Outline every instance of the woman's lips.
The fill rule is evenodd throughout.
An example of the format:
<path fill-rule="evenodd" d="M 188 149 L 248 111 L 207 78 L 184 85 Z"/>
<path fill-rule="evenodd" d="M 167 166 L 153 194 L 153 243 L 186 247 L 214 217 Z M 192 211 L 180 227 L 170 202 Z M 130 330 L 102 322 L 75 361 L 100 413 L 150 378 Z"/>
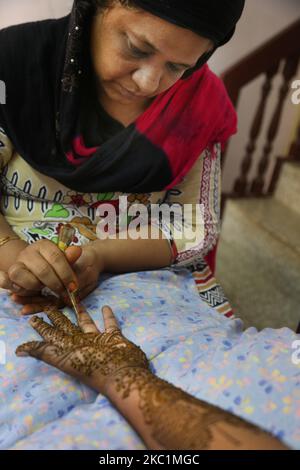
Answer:
<path fill-rule="evenodd" d="M 139 95 L 136 94 L 128 90 L 122 86 L 123 85 L 118 84 L 120 88 L 120 93 L 124 96 L 130 98 L 137 99 L 146 98 L 145 96 Z"/>

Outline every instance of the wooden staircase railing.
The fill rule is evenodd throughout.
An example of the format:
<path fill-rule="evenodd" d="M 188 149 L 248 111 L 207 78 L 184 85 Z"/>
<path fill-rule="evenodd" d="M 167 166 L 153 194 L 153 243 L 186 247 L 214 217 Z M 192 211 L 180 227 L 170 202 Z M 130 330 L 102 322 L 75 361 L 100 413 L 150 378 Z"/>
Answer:
<path fill-rule="evenodd" d="M 268 190 L 268 194 L 273 194 L 276 188 L 279 178 L 283 164 L 288 161 L 291 162 L 300 162 L 300 123 L 299 125 L 297 133 L 295 140 L 291 145 L 287 157 L 277 157 L 275 165 L 270 184 Z"/>
<path fill-rule="evenodd" d="M 291 83 L 297 72 L 300 62 L 300 19 L 289 27 L 226 71 L 222 76 L 223 80 L 233 104 L 237 107 L 240 95 L 244 87 L 263 74 L 265 78 L 261 93 L 249 134 L 249 139 L 246 145 L 245 152 L 240 165 L 240 172 L 235 181 L 231 193 L 223 195 L 224 202 L 228 197 L 258 197 L 267 195 L 274 191 L 280 172 L 282 164 L 286 159 L 299 159 L 300 145 L 300 127 L 296 141 L 292 146 L 288 157 L 278 157 L 269 187 L 265 190 L 265 177 L 272 161 L 273 144 L 281 125 L 283 111 L 285 103 L 291 89 Z M 255 177 L 251 182 L 249 176 L 253 164 L 253 159 L 257 146 L 257 141 L 261 134 L 265 119 L 266 110 L 273 86 L 274 79 L 279 72 L 281 76 L 281 84 L 275 109 L 270 122 L 267 126 L 267 133 L 261 156 L 259 160 Z M 223 169 L 226 162 L 226 149 L 223 156 Z"/>

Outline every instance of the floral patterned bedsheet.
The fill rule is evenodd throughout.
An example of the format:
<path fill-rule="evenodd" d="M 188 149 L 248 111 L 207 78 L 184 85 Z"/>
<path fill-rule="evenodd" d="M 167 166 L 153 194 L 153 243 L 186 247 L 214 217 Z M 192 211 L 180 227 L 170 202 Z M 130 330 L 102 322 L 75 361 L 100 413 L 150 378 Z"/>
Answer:
<path fill-rule="evenodd" d="M 189 393 L 232 412 L 272 432 L 291 447 L 300 449 L 300 364 L 291 359 L 296 356 L 292 346 L 300 337 L 287 328 L 278 330 L 266 329 L 260 332 L 253 328 L 243 331 L 242 320 L 225 318 L 200 299 L 193 276 L 186 269 L 165 270 L 119 275 L 102 279 L 98 287 L 84 302 L 97 324 L 102 327 L 101 306 L 107 304 L 112 307 L 127 337 L 141 346 L 151 360 L 152 367 L 159 376 L 181 387 Z M 13 352 L 20 343 L 38 338 L 38 334 L 28 325 L 28 319 L 19 317 L 17 305 L 13 304 L 5 291 L 0 291 L 0 342 L 2 354 L 0 365 L 0 449 L 144 449 L 143 443 L 118 412 L 112 407 L 107 399 L 55 369 L 32 358 L 17 358 Z M 68 309 L 64 309 L 70 319 L 74 319 L 73 313 Z"/>

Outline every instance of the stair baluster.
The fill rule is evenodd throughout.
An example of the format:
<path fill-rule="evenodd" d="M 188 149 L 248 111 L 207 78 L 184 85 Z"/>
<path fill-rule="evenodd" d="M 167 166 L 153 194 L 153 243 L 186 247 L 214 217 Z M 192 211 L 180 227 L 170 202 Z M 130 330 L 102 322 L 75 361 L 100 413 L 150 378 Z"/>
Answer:
<path fill-rule="evenodd" d="M 256 112 L 250 132 L 250 139 L 248 144 L 246 148 L 246 154 L 242 162 L 240 173 L 234 184 L 234 191 L 235 195 L 241 196 L 245 196 L 247 194 L 248 184 L 248 175 L 252 165 L 252 161 L 253 155 L 256 149 L 256 142 L 261 130 L 262 125 L 269 96 L 272 89 L 272 82 L 274 77 L 277 73 L 279 68 L 280 62 L 267 71 L 266 75 L 266 79 L 264 84 L 262 88 L 262 94 L 261 99 Z"/>
<path fill-rule="evenodd" d="M 290 84 L 298 69 L 299 59 L 298 57 L 293 57 L 286 60 L 282 75 L 283 75 L 283 83 L 280 89 L 278 102 L 272 119 L 268 130 L 266 143 L 263 149 L 263 154 L 259 162 L 258 169 L 256 176 L 252 183 L 250 192 L 255 196 L 259 196 L 263 195 L 265 183 L 264 177 L 269 167 L 270 163 L 274 140 L 277 134 L 281 121 L 284 106 L 286 98 L 290 90 Z"/>
<path fill-rule="evenodd" d="M 300 123 L 299 125 L 296 138 L 294 142 L 292 143 L 289 154 L 289 157 L 294 160 L 300 162 Z"/>
<path fill-rule="evenodd" d="M 287 162 L 293 161 L 300 162 L 300 123 L 299 125 L 295 141 L 291 145 L 289 153 L 287 157 L 277 157 L 270 184 L 267 193 L 268 195 L 272 195 L 274 193 L 279 179 L 283 164 Z"/>

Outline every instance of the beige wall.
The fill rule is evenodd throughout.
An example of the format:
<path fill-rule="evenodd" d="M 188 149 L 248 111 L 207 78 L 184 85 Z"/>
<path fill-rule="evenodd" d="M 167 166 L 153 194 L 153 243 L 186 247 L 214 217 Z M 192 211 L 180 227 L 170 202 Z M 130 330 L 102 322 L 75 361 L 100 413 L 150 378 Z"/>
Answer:
<path fill-rule="evenodd" d="M 0 28 L 14 24 L 16 24 L 43 19 L 60 17 L 68 14 L 73 3 L 73 0 L 0 0 Z"/>
<path fill-rule="evenodd" d="M 243 18 L 238 26 L 236 34 L 233 40 L 214 55 L 210 62 L 212 68 L 217 74 L 221 74 L 224 70 L 300 17 L 300 0 L 246 0 L 246 7 Z M 253 117 L 259 97 L 262 77 L 254 83 L 247 87 L 241 99 L 238 110 L 239 118 L 239 134 L 233 138 L 229 148 L 228 158 L 223 177 L 223 188 L 228 192 L 237 174 L 249 133 L 249 120 Z M 12 24 L 52 17 L 59 17 L 68 13 L 72 5 L 72 0 L 0 0 L 0 28 Z M 280 133 L 275 142 L 273 155 L 285 154 L 294 133 L 296 118 L 299 113 L 299 106 L 295 106 L 289 101 L 286 105 L 283 120 L 283 125 Z M 268 111 L 268 121 L 272 115 L 278 92 L 280 80 L 276 80 Z M 258 150 L 255 156 L 255 162 L 261 156 L 264 140 L 262 135 L 258 142 Z M 256 171 L 254 164 L 251 175 Z M 300 69 L 298 75 L 300 79 Z"/>
<path fill-rule="evenodd" d="M 217 52 L 210 61 L 211 67 L 218 75 L 253 50 L 295 21 L 300 18 L 300 0 L 246 0 L 246 6 L 244 14 L 238 26 L 236 34 L 232 41 Z M 241 98 L 238 109 L 239 121 L 239 132 L 232 140 L 230 144 L 223 176 L 223 191 L 229 191 L 238 173 L 240 163 L 249 135 L 249 126 L 252 121 L 259 99 L 263 76 L 246 88 Z M 285 155 L 294 134 L 296 122 L 300 112 L 300 106 L 294 106 L 289 99 L 285 106 L 281 131 L 274 143 L 273 160 L 275 155 Z M 274 87 L 267 111 L 266 123 L 269 123 L 276 105 L 279 89 L 281 83 L 279 76 L 274 83 Z M 257 163 L 261 157 L 266 133 L 266 125 L 258 142 L 257 149 L 254 158 L 254 164 L 249 177 L 253 177 L 256 172 Z M 266 178 L 269 179 L 272 169 L 272 165 Z M 300 80 L 300 68 L 297 76 Z"/>

